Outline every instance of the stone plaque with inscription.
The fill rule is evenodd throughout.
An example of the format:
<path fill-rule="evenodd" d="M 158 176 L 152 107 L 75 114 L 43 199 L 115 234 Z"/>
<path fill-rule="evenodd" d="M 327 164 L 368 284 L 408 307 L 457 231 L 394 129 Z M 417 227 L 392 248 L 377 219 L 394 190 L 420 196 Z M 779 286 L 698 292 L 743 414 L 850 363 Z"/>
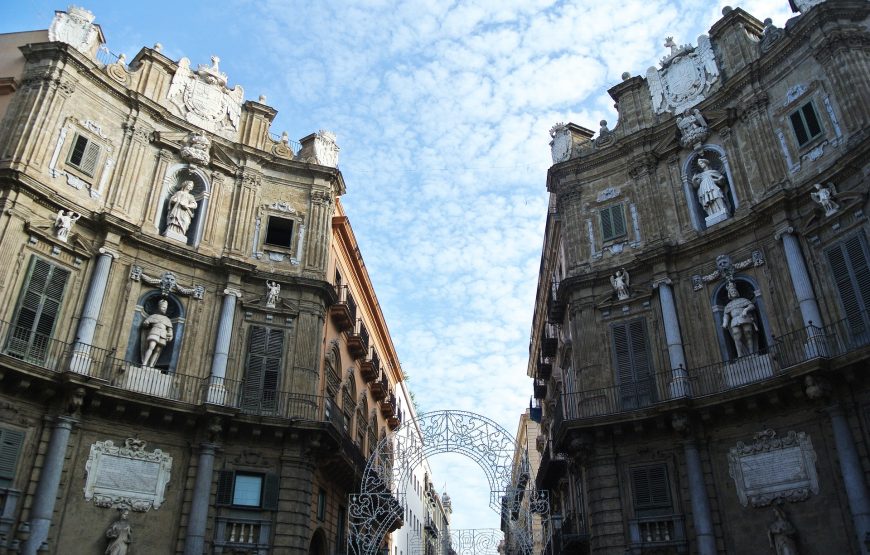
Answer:
<path fill-rule="evenodd" d="M 784 438 L 778 438 L 773 430 L 767 430 L 755 434 L 754 442 L 748 445 L 740 442 L 728 451 L 729 473 L 734 480 L 739 500 L 743 506 L 764 507 L 776 501 L 802 501 L 819 491 L 818 478 L 816 468 L 816 456 L 810 438 L 806 433 L 790 431 Z"/>
<path fill-rule="evenodd" d="M 84 492 L 86 500 L 92 500 L 96 506 L 108 508 L 126 508 L 142 512 L 159 508 L 164 499 L 165 488 L 170 479 L 171 473 L 172 457 L 159 449 L 149 452 L 145 450 L 145 441 L 128 438 L 122 446 L 117 446 L 110 440 L 93 443 L 86 465 L 87 478 Z"/>

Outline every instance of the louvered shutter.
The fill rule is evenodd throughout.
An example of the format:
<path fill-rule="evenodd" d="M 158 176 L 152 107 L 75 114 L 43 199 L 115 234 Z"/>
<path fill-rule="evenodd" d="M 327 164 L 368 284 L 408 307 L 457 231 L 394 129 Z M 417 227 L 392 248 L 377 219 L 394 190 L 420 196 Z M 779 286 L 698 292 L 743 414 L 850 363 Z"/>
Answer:
<path fill-rule="evenodd" d="M 614 233 L 613 224 L 611 216 L 611 212 L 610 207 L 601 211 L 600 214 L 602 234 L 602 241 L 608 241 L 614 237 Z"/>
<path fill-rule="evenodd" d="M 267 473 L 264 480 L 263 503 L 262 508 L 266 510 L 277 510 L 280 485 L 280 476 L 273 473 Z"/>
<path fill-rule="evenodd" d="M 9 486 L 14 478 L 18 459 L 20 451 L 25 435 L 24 431 L 0 428 L 0 487 Z"/>
<path fill-rule="evenodd" d="M 639 406 L 646 406 L 653 402 L 655 390 L 653 380 L 652 366 L 649 353 L 649 348 L 645 325 L 643 320 L 634 320 L 628 324 L 629 339 L 636 386 L 637 401 Z"/>
<path fill-rule="evenodd" d="M 852 342 L 861 345 L 870 342 L 870 329 L 867 310 L 870 305 L 870 270 L 860 235 L 856 235 L 826 250 L 828 260 L 844 311 Z"/>
<path fill-rule="evenodd" d="M 268 410 L 273 411 L 278 408 L 278 386 L 284 343 L 284 339 L 283 330 L 277 329 L 269 329 L 268 333 L 266 349 L 266 355 L 263 366 L 263 406 Z"/>
<path fill-rule="evenodd" d="M 96 171 L 101 149 L 98 145 L 89 140 L 85 148 L 84 155 L 80 168 L 83 172 L 90 176 L 94 175 Z"/>
<path fill-rule="evenodd" d="M 45 364 L 53 331 L 60 309 L 64 291 L 70 273 L 37 257 L 33 257 L 26 285 L 14 321 L 12 334 L 7 344 L 7 354 L 37 364 Z"/>
<path fill-rule="evenodd" d="M 250 411 L 261 412 L 275 412 L 278 407 L 278 384 L 284 343 L 283 330 L 268 328 L 260 326 L 251 326 L 249 334 L 247 361 L 245 379 L 243 390 L 242 408 Z"/>
<path fill-rule="evenodd" d="M 216 505 L 232 505 L 234 481 L 234 472 L 230 470 L 221 470 L 218 474 L 218 479 L 216 497 Z"/>
<path fill-rule="evenodd" d="M 635 320 L 628 323 L 614 324 L 611 328 L 613 358 L 617 381 L 619 386 L 619 398 L 622 409 L 631 409 L 649 405 L 654 400 L 654 389 L 652 369 L 644 320 Z"/>
<path fill-rule="evenodd" d="M 611 211 L 613 224 L 613 236 L 614 238 L 622 236 L 626 234 L 626 224 L 622 204 L 619 204 L 611 207 Z"/>
<path fill-rule="evenodd" d="M 672 509 L 667 467 L 663 464 L 659 464 L 631 469 L 631 482 L 634 508 L 637 516 L 642 516 L 654 514 L 663 514 L 670 513 Z"/>

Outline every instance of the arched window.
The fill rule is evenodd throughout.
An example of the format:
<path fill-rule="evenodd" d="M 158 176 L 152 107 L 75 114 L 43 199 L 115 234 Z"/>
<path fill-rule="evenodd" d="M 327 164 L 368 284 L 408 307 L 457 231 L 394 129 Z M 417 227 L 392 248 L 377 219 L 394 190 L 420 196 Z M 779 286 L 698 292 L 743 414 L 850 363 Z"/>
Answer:
<path fill-rule="evenodd" d="M 343 387 L 342 400 L 342 411 L 344 422 L 344 428 L 346 433 L 350 434 L 354 412 L 356 408 L 355 398 L 356 394 L 355 376 L 352 368 L 347 370 L 347 376 Z"/>
<path fill-rule="evenodd" d="M 356 417 L 356 435 L 355 440 L 360 446 L 364 452 L 364 443 L 366 439 L 367 422 L 366 421 L 368 410 L 368 404 L 365 391 L 363 391 L 360 395 Z"/>

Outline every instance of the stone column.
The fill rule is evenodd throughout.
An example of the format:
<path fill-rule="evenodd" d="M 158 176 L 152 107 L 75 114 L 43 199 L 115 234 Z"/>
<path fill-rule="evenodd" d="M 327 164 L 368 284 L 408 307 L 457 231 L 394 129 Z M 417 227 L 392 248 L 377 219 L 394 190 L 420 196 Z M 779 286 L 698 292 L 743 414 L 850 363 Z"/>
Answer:
<path fill-rule="evenodd" d="M 671 398 L 683 397 L 691 395 L 691 390 L 686 369 L 686 363 L 679 322 L 675 306 L 674 297 L 669 277 L 653 281 L 653 287 L 658 289 L 669 356 L 673 377 L 670 387 Z"/>
<path fill-rule="evenodd" d="M 707 495 L 698 447 L 694 440 L 688 440 L 683 443 L 692 509 L 693 522 L 696 534 L 697 550 L 698 555 L 716 555 L 716 543 L 714 533 L 709 501 Z"/>
<path fill-rule="evenodd" d="M 225 377 L 228 358 L 228 353 L 232 335 L 235 309 L 237 299 L 241 297 L 241 291 L 235 288 L 227 287 L 224 291 L 224 296 L 215 344 L 214 354 L 210 374 L 210 382 L 206 402 L 216 404 L 224 404 L 226 399 Z"/>
<path fill-rule="evenodd" d="M 70 364 L 70 371 L 89 375 L 92 360 L 90 354 L 97 323 L 105 292 L 111 267 L 113 260 L 118 258 L 118 253 L 113 250 L 104 247 L 99 250 L 100 254 L 97 259 L 95 267 L 88 288 L 84 305 L 77 329 L 73 354 Z"/>
<path fill-rule="evenodd" d="M 864 478 L 864 474 L 854 441 L 841 405 L 835 405 L 826 409 L 830 417 L 841 473 L 848 500 L 860 552 L 864 554 L 870 553 L 864 541 L 870 533 L 870 499 Z"/>
<path fill-rule="evenodd" d="M 70 417 L 58 416 L 55 421 L 45 455 L 44 462 L 34 496 L 30 516 L 30 534 L 21 551 L 24 555 L 36 555 L 40 548 L 47 540 L 54 510 L 70 435 L 76 421 Z"/>
<path fill-rule="evenodd" d="M 775 234 L 776 239 L 782 239 L 789 271 L 795 294 L 798 300 L 803 321 L 805 326 L 823 327 L 823 323 L 804 259 L 800 247 L 799 242 L 792 227 L 786 227 Z"/>
<path fill-rule="evenodd" d="M 278 499 L 279 503 L 275 522 L 274 549 L 275 553 L 308 553 L 311 531 L 310 526 L 311 517 L 314 473 L 315 468 L 313 455 L 299 444 L 285 447 L 281 460 L 280 482 Z M 300 442 L 297 436 L 293 441 Z"/>
<path fill-rule="evenodd" d="M 325 271 L 331 232 L 331 221 L 333 213 L 332 206 L 332 195 L 330 191 L 313 190 L 311 194 L 309 226 L 307 236 L 307 243 L 304 247 L 305 258 L 303 263 L 305 268 L 320 272 Z M 300 245 L 300 251 L 304 246 Z"/>
<path fill-rule="evenodd" d="M 201 443 L 200 451 L 187 529 L 185 537 L 184 555 L 202 555 L 204 551 L 205 534 L 208 520 L 208 511 L 209 507 L 216 445 L 212 443 Z"/>

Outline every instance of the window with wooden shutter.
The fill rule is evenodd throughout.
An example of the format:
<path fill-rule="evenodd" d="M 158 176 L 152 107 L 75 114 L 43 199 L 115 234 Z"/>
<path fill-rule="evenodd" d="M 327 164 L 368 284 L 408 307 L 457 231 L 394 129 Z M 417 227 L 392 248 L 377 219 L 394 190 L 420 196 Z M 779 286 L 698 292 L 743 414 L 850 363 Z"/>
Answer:
<path fill-rule="evenodd" d="M 656 464 L 647 466 L 637 467 L 630 469 L 630 479 L 632 491 L 632 498 L 635 514 L 639 517 L 672 514 L 673 511 L 667 465 L 663 464 Z"/>
<path fill-rule="evenodd" d="M 55 324 L 59 314 L 65 288 L 70 272 L 33 255 L 13 322 L 12 332 L 7 340 L 6 354 L 39 365 L 46 364 Z"/>
<path fill-rule="evenodd" d="M 262 508 L 265 510 L 277 510 L 280 484 L 280 476 L 273 473 L 267 473 L 264 477 L 263 487 Z"/>
<path fill-rule="evenodd" d="M 93 141 L 82 135 L 76 135 L 71 148 L 68 163 L 76 168 L 88 176 L 94 176 L 98 165 L 101 147 Z"/>
<path fill-rule="evenodd" d="M 870 268 L 865 244 L 862 236 L 856 234 L 825 250 L 831 270 L 831 274 L 836 286 L 853 347 L 870 343 L 870 318 L 868 318 L 868 309 L 870 309 Z"/>
<path fill-rule="evenodd" d="M 624 323 L 612 324 L 611 330 L 613 361 L 618 385 L 621 408 L 625 410 L 647 406 L 656 400 L 654 378 L 648 339 L 643 318 Z"/>
<path fill-rule="evenodd" d="M 284 345 L 284 333 L 281 329 L 258 326 L 251 326 L 249 333 L 248 349 L 242 401 L 242 409 L 260 413 L 271 413 L 278 410 L 278 385 Z"/>
<path fill-rule="evenodd" d="M 626 234 L 626 225 L 623 208 L 621 203 L 601 210 L 600 215 L 602 239 L 605 242 L 613 240 Z"/>
<path fill-rule="evenodd" d="M 816 110 L 812 101 L 803 105 L 789 116 L 790 121 L 797 141 L 799 146 L 803 146 L 822 133 L 822 128 Z"/>
<path fill-rule="evenodd" d="M 230 470 L 221 470 L 218 474 L 218 479 L 216 497 L 216 505 L 231 505 L 233 500 L 234 472 Z"/>
<path fill-rule="evenodd" d="M 4 428 L 0 428 L 0 487 L 9 487 L 14 479 L 19 455 L 25 436 L 25 431 Z"/>

